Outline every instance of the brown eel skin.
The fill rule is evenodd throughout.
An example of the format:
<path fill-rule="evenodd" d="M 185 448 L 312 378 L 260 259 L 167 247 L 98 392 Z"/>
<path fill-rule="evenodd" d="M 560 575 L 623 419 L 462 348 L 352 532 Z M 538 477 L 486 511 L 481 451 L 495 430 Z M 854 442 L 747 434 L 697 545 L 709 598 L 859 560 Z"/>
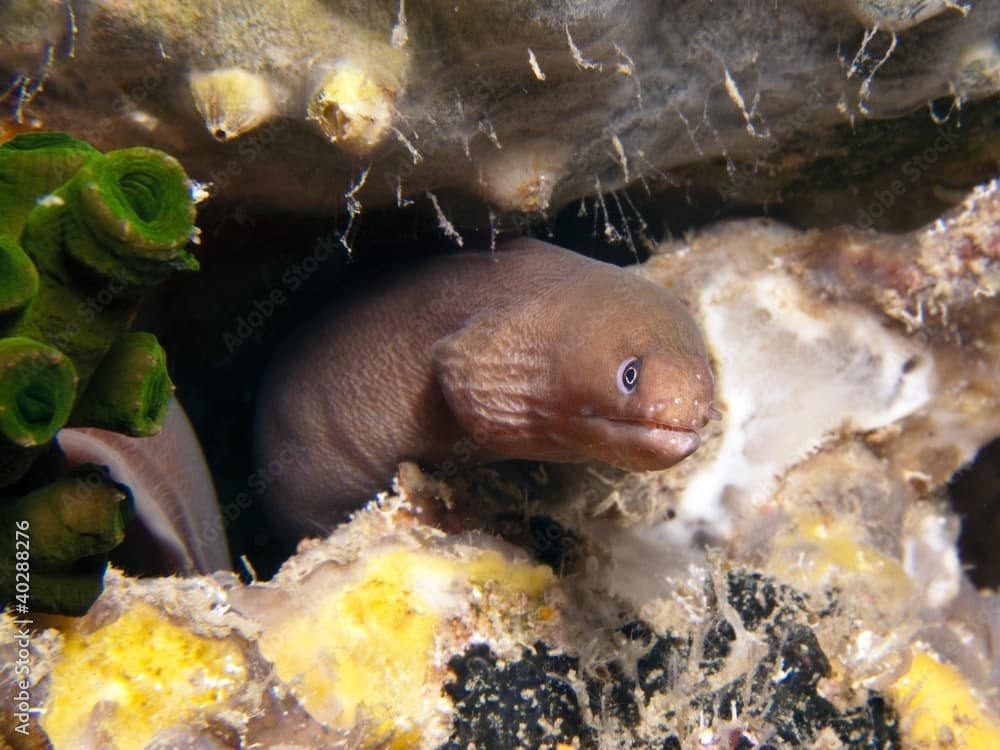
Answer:
<path fill-rule="evenodd" d="M 414 460 L 431 473 L 443 465 L 463 467 L 511 458 L 564 462 L 598 460 L 629 470 L 664 470 L 694 452 L 700 443 L 697 431 L 718 414 L 713 407 L 713 378 L 702 336 L 686 308 L 666 289 L 631 272 L 531 238 L 507 241 L 493 254 L 464 253 L 437 258 L 329 310 L 317 323 L 292 341 L 265 382 L 255 430 L 259 461 L 269 472 L 268 510 L 284 532 L 294 536 L 327 531 L 389 484 L 401 460 Z"/>

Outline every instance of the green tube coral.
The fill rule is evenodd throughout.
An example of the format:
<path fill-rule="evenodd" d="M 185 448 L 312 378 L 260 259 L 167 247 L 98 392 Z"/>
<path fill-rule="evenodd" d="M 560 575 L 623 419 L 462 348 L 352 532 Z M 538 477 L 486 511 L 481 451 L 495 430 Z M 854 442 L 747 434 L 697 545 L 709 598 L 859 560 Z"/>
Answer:
<path fill-rule="evenodd" d="M 20 317 L 8 330 L 9 335 L 28 337 L 45 343 L 61 351 L 73 361 L 80 381 L 80 393 L 85 389 L 90 378 L 112 344 L 130 325 L 134 316 L 134 306 L 114 301 L 113 287 L 92 291 L 74 284 L 56 285 L 48 282 L 51 277 L 43 272 L 39 290 Z"/>
<path fill-rule="evenodd" d="M 89 159 L 101 155 L 99 151 L 87 144 L 60 133 L 41 132 L 22 134 L 0 146 L 0 235 L 17 239 L 21 234 L 29 216 L 39 198 L 52 192 L 76 173 Z"/>
<path fill-rule="evenodd" d="M 108 552 L 120 543 L 134 512 L 130 492 L 93 467 L 68 472 L 57 451 L 46 452 L 57 430 L 68 423 L 109 429 L 135 436 L 155 435 L 162 426 L 173 389 L 162 348 L 150 333 L 128 333 L 140 298 L 173 271 L 195 269 L 199 266 L 186 247 L 196 238 L 195 207 L 187 174 L 175 159 L 152 149 L 130 148 L 104 154 L 61 133 L 23 134 L 0 146 L 0 536 L 0 608 L 17 592 L 14 570 L 13 530 L 27 524 L 31 531 L 31 609 L 82 615 L 101 591 Z"/>
<path fill-rule="evenodd" d="M 38 453 L 37 449 L 49 442 L 69 418 L 76 395 L 77 377 L 72 362 L 56 349 L 27 338 L 13 337 L 0 340 L 0 488 L 18 480 L 27 472 Z"/>
<path fill-rule="evenodd" d="M 165 352 L 151 333 L 133 332 L 121 336 L 112 347 L 95 373 L 88 388 L 82 395 L 71 419 L 72 426 L 96 427 L 139 437 L 152 436 L 160 431 L 173 391 L 173 384 L 167 371 Z"/>
<path fill-rule="evenodd" d="M 72 363 L 59 351 L 31 339 L 20 337 L 0 339 L 0 436 L 10 443 L 24 447 L 33 447 L 48 442 L 65 423 L 72 409 L 76 394 L 77 377 Z"/>
<path fill-rule="evenodd" d="M 0 319 L 18 312 L 26 306 L 38 291 L 39 281 L 36 269 L 22 249 L 13 241 L 0 235 Z"/>
<path fill-rule="evenodd" d="M 172 270 L 195 270 L 199 264 L 185 249 L 195 235 L 195 208 L 191 199 L 189 179 L 178 161 L 164 153 L 146 148 L 131 148 L 112 152 L 89 161 L 56 195 L 65 198 L 74 221 L 65 223 L 67 253 L 76 261 L 103 277 L 112 279 L 117 273 L 126 285 L 144 288 L 160 283 Z M 37 217 L 34 211 L 28 225 L 29 236 Z"/>
<path fill-rule="evenodd" d="M 31 210 L 22 238 L 22 246 L 41 274 L 40 290 L 10 333 L 35 338 L 59 348 L 74 361 L 83 389 L 114 341 L 131 325 L 136 300 L 176 269 L 196 270 L 197 262 L 185 248 L 196 234 L 194 226 L 195 209 L 187 175 L 176 160 L 153 149 L 131 148 L 91 157 L 67 183 L 50 193 Z"/>
<path fill-rule="evenodd" d="M 0 507 L 0 529 L 4 533 L 2 544 L 7 545 L 15 538 L 14 521 L 27 522 L 31 532 L 31 561 L 33 570 L 46 571 L 61 570 L 78 559 L 108 552 L 122 542 L 126 527 L 134 516 L 133 499 L 127 488 L 110 480 L 103 471 L 93 466 L 81 466 L 68 475 L 25 495 L 15 502 Z"/>
<path fill-rule="evenodd" d="M 30 537 L 30 606 L 32 610 L 78 615 L 85 613 L 102 590 L 108 552 L 123 541 L 126 527 L 134 517 L 133 500 L 128 488 L 111 481 L 103 470 L 93 466 L 81 466 L 72 472 L 6 505 L 0 503 L 0 600 L 15 590 L 15 551 L 16 529 L 26 530 Z"/>

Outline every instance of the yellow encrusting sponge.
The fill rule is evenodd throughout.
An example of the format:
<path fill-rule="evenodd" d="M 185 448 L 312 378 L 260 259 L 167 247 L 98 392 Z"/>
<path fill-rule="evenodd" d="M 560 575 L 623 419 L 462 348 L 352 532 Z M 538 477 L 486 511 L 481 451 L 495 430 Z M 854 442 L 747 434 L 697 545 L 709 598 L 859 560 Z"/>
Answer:
<path fill-rule="evenodd" d="M 942 662 L 933 654 L 923 650 L 916 650 L 908 670 L 888 689 L 900 715 L 901 732 L 907 747 L 917 750 L 950 750 L 957 747 L 963 750 L 995 750 L 1000 747 L 1000 719 L 983 705 L 967 681 L 955 667 Z"/>
<path fill-rule="evenodd" d="M 186 717 L 204 717 L 215 706 L 221 706 L 248 680 L 246 659 L 234 641 L 203 637 L 172 623 L 162 612 L 143 602 L 136 602 L 117 620 L 88 634 L 72 628 L 65 631 L 62 652 L 52 667 L 48 699 L 41 722 L 54 747 L 64 750 L 94 745 L 92 720 L 95 710 L 101 715 L 100 731 L 107 734 L 119 748 L 143 748 L 164 727 L 185 723 Z"/>
<path fill-rule="evenodd" d="M 483 552 L 470 559 L 453 558 L 430 550 L 391 548 L 360 561 L 356 573 L 342 585 L 332 588 L 326 580 L 276 627 L 267 628 L 259 643 L 262 655 L 273 663 L 281 680 L 291 688 L 309 713 L 329 726 L 348 729 L 362 719 L 370 723 L 372 743 L 393 739 L 392 747 L 410 747 L 421 738 L 420 726 L 439 698 L 444 674 L 442 661 L 436 657 L 443 642 L 450 641 L 448 623 L 462 617 L 463 603 L 469 600 L 469 587 L 496 587 L 513 596 L 538 597 L 555 579 L 548 567 L 513 562 L 496 552 Z"/>

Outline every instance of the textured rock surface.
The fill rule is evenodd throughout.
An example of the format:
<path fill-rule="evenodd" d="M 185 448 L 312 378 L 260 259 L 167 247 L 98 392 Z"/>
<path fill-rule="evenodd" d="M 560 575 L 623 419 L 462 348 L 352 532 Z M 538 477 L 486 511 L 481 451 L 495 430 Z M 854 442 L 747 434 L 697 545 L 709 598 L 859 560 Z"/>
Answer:
<path fill-rule="evenodd" d="M 708 161 L 726 166 L 715 172 L 731 195 L 764 174 L 841 152 L 843 128 L 870 118 L 887 118 L 929 108 L 932 119 L 948 119 L 965 103 L 1000 91 L 999 7 L 989 2 L 817 0 L 771 3 L 590 2 L 582 3 L 321 2 L 317 0 L 199 5 L 176 0 L 137 2 L 31 0 L 0 7 L 0 76 L 8 80 L 2 103 L 20 123 L 67 130 L 100 146 L 140 143 L 166 148 L 230 199 L 305 211 L 419 201 L 429 210 L 439 209 L 429 192 L 452 188 L 475 193 L 495 211 L 542 212 L 584 195 L 614 190 L 639 180 L 658 188 L 698 180 L 697 171 L 673 177 L 670 170 Z"/>
<path fill-rule="evenodd" d="M 11 713 L 0 728 L 14 748 L 25 746 L 15 727 L 23 720 L 34 743 L 47 736 L 57 748 L 288 747 L 588 748 L 743 747 L 931 748 L 944 731 L 968 748 L 988 748 L 1000 735 L 1000 723 L 988 696 L 977 692 L 970 676 L 942 666 L 913 607 L 921 597 L 887 554 L 885 570 L 866 570 L 865 597 L 842 591 L 865 581 L 850 561 L 804 583 L 814 594 L 717 557 L 668 578 L 670 591 L 637 604 L 608 596 L 600 584 L 615 571 L 615 552 L 583 556 L 557 579 L 547 567 L 519 561 L 509 547 L 482 536 L 448 536 L 417 522 L 393 500 L 378 510 L 368 510 L 325 542 L 307 544 L 272 582 L 244 587 L 232 577 L 131 580 L 112 574 L 102 598 L 83 620 L 35 620 L 50 629 L 19 637 L 12 617 L 0 620 L 7 663 L 21 665 L 25 689 L 6 676 L 0 685 L 3 700 L 42 709 L 21 719 Z M 420 492 L 402 482 L 401 493 L 419 504 Z M 954 642 L 948 658 L 960 657 L 964 649 Z M 881 595 L 873 613 L 867 595 Z M 776 569 L 773 558 L 756 566 Z"/>

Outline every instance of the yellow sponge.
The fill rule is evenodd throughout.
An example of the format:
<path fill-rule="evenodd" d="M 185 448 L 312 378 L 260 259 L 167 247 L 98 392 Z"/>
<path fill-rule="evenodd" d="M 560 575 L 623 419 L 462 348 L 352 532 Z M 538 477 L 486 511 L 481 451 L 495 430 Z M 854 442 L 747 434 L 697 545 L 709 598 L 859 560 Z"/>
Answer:
<path fill-rule="evenodd" d="M 960 672 L 952 666 L 941 662 L 932 654 L 918 649 L 907 672 L 895 682 L 889 691 L 900 714 L 902 733 L 908 747 L 921 750 L 951 750 L 955 748 L 966 750 L 995 750 L 1000 747 L 1000 719 L 984 707 Z"/>
<path fill-rule="evenodd" d="M 64 750 L 93 746 L 91 718 L 96 708 L 101 717 L 101 727 L 120 748 L 143 748 L 161 728 L 184 723 L 187 716 L 202 716 L 224 702 L 248 680 L 247 667 L 243 653 L 233 642 L 199 636 L 173 624 L 160 611 L 142 602 L 136 602 L 117 620 L 88 634 L 72 628 L 65 633 L 62 653 L 54 665 L 49 684 L 49 696 L 41 722 L 54 747 Z"/>
<path fill-rule="evenodd" d="M 348 729 L 364 719 L 371 723 L 373 744 L 391 738 L 395 749 L 417 745 L 427 716 L 439 702 L 445 673 L 443 661 L 436 657 L 454 625 L 464 619 L 467 602 L 475 599 L 468 587 L 496 588 L 501 596 L 537 597 L 556 579 L 548 567 L 513 562 L 496 552 L 482 552 L 464 560 L 424 550 L 395 548 L 368 555 L 348 583 L 316 592 L 277 626 L 266 629 L 259 642 L 263 656 L 273 663 L 281 680 L 291 687 L 309 714 L 328 725 Z"/>

